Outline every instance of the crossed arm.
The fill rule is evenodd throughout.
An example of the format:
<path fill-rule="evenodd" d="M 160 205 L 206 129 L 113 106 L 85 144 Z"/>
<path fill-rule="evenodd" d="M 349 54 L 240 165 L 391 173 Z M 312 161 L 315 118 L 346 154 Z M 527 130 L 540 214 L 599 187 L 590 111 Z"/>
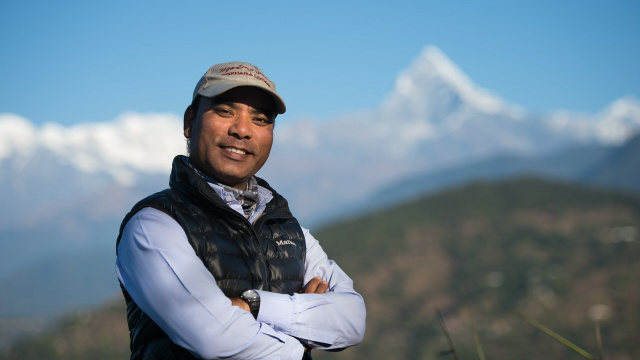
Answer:
<path fill-rule="evenodd" d="M 183 230 L 170 216 L 153 209 L 143 209 L 127 223 L 120 245 L 116 268 L 119 279 L 140 308 L 164 330 L 174 342 L 202 358 L 300 359 L 304 350 L 303 343 L 309 347 L 328 349 L 340 349 L 360 343 L 364 334 L 365 307 L 361 297 L 353 289 L 351 281 L 335 263 L 329 260 L 317 241 L 305 230 L 308 244 L 304 293 L 291 295 L 260 291 L 261 306 L 257 321 L 246 311 L 248 307 L 243 300 L 226 298 L 189 244 Z"/>
<path fill-rule="evenodd" d="M 316 276 L 307 284 L 302 293 L 307 294 L 322 294 L 326 293 L 329 289 L 329 285 L 327 281 L 322 280 L 320 277 Z M 232 302 L 232 306 L 237 306 L 246 311 L 250 313 L 250 308 L 247 302 L 239 298 L 229 298 Z"/>

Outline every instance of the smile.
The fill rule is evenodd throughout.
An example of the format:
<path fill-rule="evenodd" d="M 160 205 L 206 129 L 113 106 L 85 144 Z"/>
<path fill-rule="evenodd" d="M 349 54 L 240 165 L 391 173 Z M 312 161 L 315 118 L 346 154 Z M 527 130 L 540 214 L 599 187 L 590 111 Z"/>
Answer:
<path fill-rule="evenodd" d="M 223 147 L 223 149 L 234 153 L 244 155 L 248 153 L 244 150 L 239 149 L 231 147 Z"/>

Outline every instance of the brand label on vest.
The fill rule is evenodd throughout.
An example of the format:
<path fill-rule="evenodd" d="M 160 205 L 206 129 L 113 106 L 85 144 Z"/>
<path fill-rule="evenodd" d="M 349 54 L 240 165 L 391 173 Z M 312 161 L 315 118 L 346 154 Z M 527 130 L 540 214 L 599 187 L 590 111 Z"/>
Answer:
<path fill-rule="evenodd" d="M 289 240 L 277 240 L 279 241 L 275 241 L 278 246 L 288 245 L 292 245 L 296 246 L 296 245 L 293 241 Z"/>

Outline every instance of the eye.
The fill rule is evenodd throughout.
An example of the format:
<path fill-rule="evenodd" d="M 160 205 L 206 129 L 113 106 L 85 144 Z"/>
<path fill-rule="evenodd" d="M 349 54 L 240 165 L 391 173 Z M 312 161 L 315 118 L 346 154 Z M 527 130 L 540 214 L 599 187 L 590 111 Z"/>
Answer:
<path fill-rule="evenodd" d="M 218 115 L 227 117 L 228 116 L 232 116 L 232 112 L 229 108 L 225 107 L 216 107 L 214 110 Z"/>
<path fill-rule="evenodd" d="M 268 125 L 273 123 L 273 120 L 265 116 L 260 116 L 255 118 L 254 117 L 254 121 L 260 124 L 264 125 Z"/>

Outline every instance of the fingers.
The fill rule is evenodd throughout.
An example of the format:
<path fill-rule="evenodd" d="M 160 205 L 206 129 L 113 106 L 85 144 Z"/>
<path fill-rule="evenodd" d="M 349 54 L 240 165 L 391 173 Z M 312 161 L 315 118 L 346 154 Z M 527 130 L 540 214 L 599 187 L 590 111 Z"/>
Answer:
<path fill-rule="evenodd" d="M 329 288 L 329 286 L 328 282 L 324 281 L 321 281 L 321 282 L 316 289 L 315 293 L 319 294 L 323 294 L 327 292 Z"/>
<path fill-rule="evenodd" d="M 323 294 L 327 292 L 329 288 L 329 286 L 328 282 L 324 281 L 319 277 L 313 277 L 309 282 L 305 288 L 303 293 L 310 293 Z"/>
<path fill-rule="evenodd" d="M 313 277 L 306 286 L 303 292 L 304 293 L 315 293 L 322 280 L 318 277 Z"/>

